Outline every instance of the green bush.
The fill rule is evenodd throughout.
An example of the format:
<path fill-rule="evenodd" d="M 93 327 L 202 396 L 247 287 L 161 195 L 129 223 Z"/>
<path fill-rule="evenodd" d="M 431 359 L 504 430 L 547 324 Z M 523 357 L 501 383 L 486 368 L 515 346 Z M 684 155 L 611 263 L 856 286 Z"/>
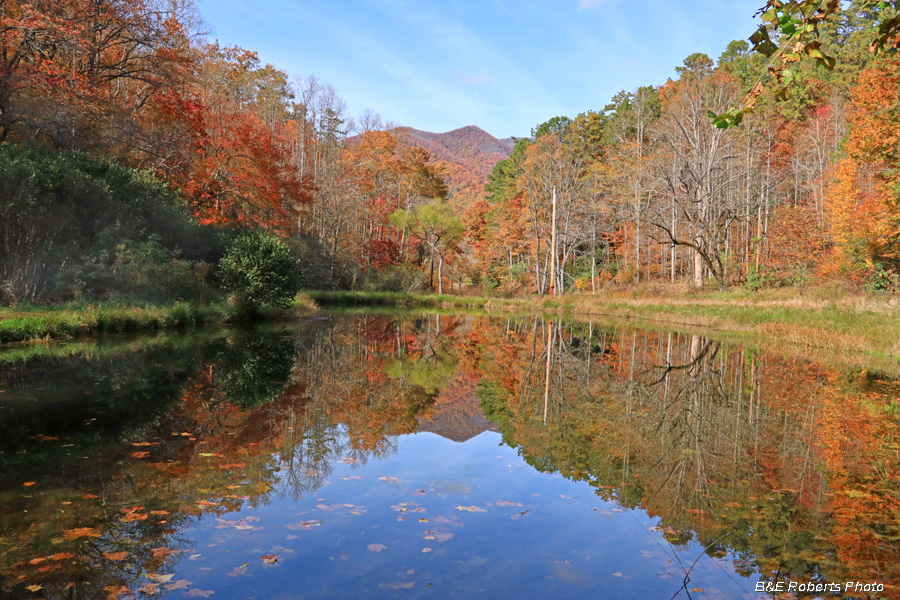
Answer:
<path fill-rule="evenodd" d="M 206 292 L 204 263 L 213 265 L 221 258 L 231 233 L 225 230 L 202 226 L 193 218 L 188 207 L 148 171 L 135 170 L 113 160 L 77 152 L 60 152 L 29 145 L 0 144 L 0 304 L 55 301 L 123 299 L 156 301 L 177 298 L 203 302 Z"/>
<path fill-rule="evenodd" d="M 251 230 L 240 235 L 226 253 L 219 263 L 219 276 L 225 288 L 232 293 L 239 311 L 244 314 L 256 312 L 261 306 L 270 306 L 280 308 L 287 308 L 300 288 L 297 275 L 298 266 L 290 251 L 283 242 L 261 231 Z"/>

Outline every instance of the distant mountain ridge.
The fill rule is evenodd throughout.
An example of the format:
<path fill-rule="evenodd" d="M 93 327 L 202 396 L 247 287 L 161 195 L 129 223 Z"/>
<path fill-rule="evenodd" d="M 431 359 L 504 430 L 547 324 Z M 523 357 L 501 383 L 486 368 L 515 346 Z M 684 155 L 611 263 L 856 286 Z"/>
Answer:
<path fill-rule="evenodd" d="M 509 157 L 515 145 L 513 138 L 499 139 L 476 126 L 467 126 L 444 133 L 435 133 L 418 130 L 410 127 L 400 127 L 395 130 L 399 141 L 404 144 L 422 147 L 428 151 L 434 161 L 441 164 L 447 176 L 447 183 L 452 201 L 456 204 L 465 205 L 483 196 L 484 188 L 490 174 L 497 163 Z"/>

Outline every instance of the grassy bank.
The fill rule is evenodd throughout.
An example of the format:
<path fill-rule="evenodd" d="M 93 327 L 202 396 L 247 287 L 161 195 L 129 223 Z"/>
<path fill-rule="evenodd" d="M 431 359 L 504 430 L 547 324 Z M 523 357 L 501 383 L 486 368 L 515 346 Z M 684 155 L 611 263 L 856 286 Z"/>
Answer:
<path fill-rule="evenodd" d="M 809 348 L 847 352 L 861 352 L 884 357 L 900 357 L 900 300 L 892 296 L 853 295 L 828 289 L 811 290 L 783 289 L 755 292 L 740 290 L 728 292 L 687 290 L 681 286 L 658 286 L 569 295 L 559 299 L 533 297 L 517 298 L 495 298 L 419 295 L 384 293 L 318 292 L 309 294 L 319 304 L 325 306 L 380 306 L 436 308 L 477 308 L 492 312 L 568 314 L 577 317 L 603 317 L 647 327 L 664 328 L 688 331 L 727 332 L 743 340 L 772 345 L 784 343 Z"/>
<path fill-rule="evenodd" d="M 201 305 L 183 302 L 177 302 L 169 305 L 150 305 L 138 306 L 118 304 L 95 304 L 83 306 L 36 306 L 9 308 L 0 308 L 0 344 L 6 344 L 67 339 L 102 333 L 155 332 L 189 329 L 205 325 L 235 323 L 246 319 L 237 313 L 232 305 L 223 302 Z M 290 308 L 285 310 L 264 309 L 255 317 L 261 320 L 283 320 L 314 310 L 315 304 L 307 297 L 300 295 Z"/>

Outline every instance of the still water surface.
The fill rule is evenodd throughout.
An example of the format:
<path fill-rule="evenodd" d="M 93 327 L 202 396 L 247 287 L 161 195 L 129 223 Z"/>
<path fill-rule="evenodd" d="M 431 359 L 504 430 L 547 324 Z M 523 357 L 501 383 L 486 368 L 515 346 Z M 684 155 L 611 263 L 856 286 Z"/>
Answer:
<path fill-rule="evenodd" d="M 900 383 L 886 373 L 811 363 L 720 344 L 698 335 L 655 333 L 581 323 L 466 316 L 338 314 L 282 328 L 110 340 L 0 355 L 0 596 L 12 598 L 730 598 L 897 598 L 900 577 L 900 492 L 898 447 Z M 790 585 L 840 584 L 841 593 L 788 591 Z M 882 591 L 845 591 L 847 581 L 884 586 Z M 757 587 L 781 583 L 786 592 L 756 593 Z"/>

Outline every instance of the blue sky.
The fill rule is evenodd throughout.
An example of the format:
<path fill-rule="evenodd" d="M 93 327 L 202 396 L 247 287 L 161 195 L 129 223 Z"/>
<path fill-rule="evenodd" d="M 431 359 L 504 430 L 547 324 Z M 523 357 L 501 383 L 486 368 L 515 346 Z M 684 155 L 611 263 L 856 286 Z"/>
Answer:
<path fill-rule="evenodd" d="M 448 0 L 442 1 L 380 0 L 198 0 L 198 5 L 213 35 L 224 45 L 238 45 L 258 52 L 262 60 L 301 78 L 313 74 L 334 86 L 355 118 L 368 108 L 380 114 L 384 120 L 438 133 L 474 124 L 499 137 L 527 135 L 532 127 L 556 115 L 574 116 L 583 111 L 602 109 L 617 91 L 664 83 L 688 54 L 705 51 L 715 61 L 731 39 L 746 39 L 757 25 L 752 15 L 765 0 Z"/>

